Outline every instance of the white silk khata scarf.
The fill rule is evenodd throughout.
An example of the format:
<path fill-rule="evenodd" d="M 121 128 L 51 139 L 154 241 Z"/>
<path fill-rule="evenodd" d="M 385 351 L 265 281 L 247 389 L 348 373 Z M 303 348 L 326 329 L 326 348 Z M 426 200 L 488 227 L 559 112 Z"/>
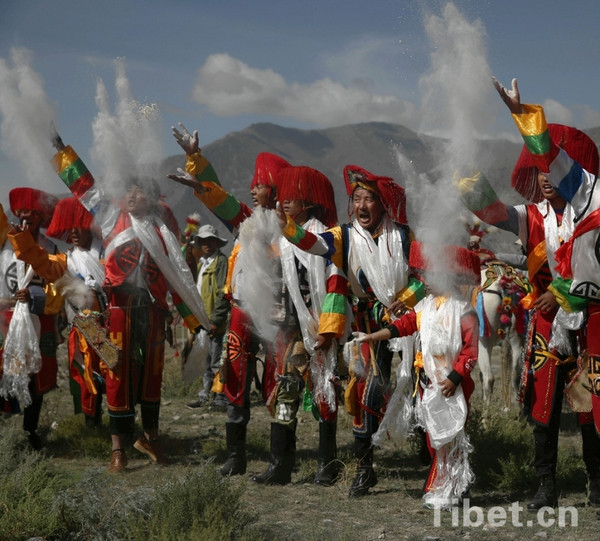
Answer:
<path fill-rule="evenodd" d="M 178 240 L 160 218 L 156 216 L 149 216 L 139 219 L 130 214 L 132 228 L 135 234 L 157 265 L 170 286 L 175 290 L 204 328 L 210 328 L 210 322 L 206 314 L 203 303 L 188 265 L 183 257 Z M 164 250 L 163 245 L 156 231 L 155 226 L 159 229 L 164 245 L 168 249 L 166 254 Z"/>

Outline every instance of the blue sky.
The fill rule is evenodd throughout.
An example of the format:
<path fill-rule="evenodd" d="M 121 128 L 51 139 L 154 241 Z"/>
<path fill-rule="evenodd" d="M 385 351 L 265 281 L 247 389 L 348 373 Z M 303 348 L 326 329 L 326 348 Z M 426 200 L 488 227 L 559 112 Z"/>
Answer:
<path fill-rule="evenodd" d="M 449 10 L 447 2 L 395 0 L 255 0 L 188 1 L 112 0 L 1 0 L 0 5 L 0 58 L 7 73 L 17 69 L 11 50 L 30 51 L 29 63 L 53 110 L 52 115 L 66 143 L 72 143 L 86 161 L 94 143 L 92 124 L 99 110 L 96 100 L 98 79 L 105 84 L 108 102 L 115 107 L 115 58 L 121 58 L 131 95 L 142 104 L 153 104 L 159 115 L 158 152 L 166 156 L 180 152 L 170 135 L 170 126 L 180 121 L 198 132 L 203 145 L 257 122 L 272 122 L 290 127 L 320 128 L 373 120 L 394 122 L 419 131 L 444 132 L 449 104 L 474 99 L 464 87 L 477 86 L 487 93 L 476 106 L 489 111 L 486 121 L 472 124 L 482 134 L 516 133 L 486 77 L 492 72 L 506 85 L 516 75 L 524 101 L 545 104 L 550 120 L 585 127 L 600 126 L 599 82 L 600 48 L 597 44 L 600 3 L 583 0 L 456 0 Z M 0 201 L 6 208 L 11 187 L 32 184 L 57 193 L 65 190 L 49 168 L 31 172 L 14 152 L 19 128 L 0 76 L 0 122 Z M 466 63 L 477 68 L 461 75 Z M 469 77 L 485 81 L 482 86 L 469 82 Z M 442 81 L 458 76 L 453 86 Z M 453 65 L 455 58 L 464 55 L 464 62 Z"/>

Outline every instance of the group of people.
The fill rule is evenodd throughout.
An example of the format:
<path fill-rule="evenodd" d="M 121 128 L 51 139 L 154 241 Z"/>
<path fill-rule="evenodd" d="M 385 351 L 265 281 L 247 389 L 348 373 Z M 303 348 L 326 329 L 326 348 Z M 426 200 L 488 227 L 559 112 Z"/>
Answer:
<path fill-rule="evenodd" d="M 172 340 L 171 323 L 176 308 L 194 340 L 205 344 L 207 367 L 198 399 L 188 405 L 197 408 L 211 399 L 226 411 L 225 433 L 228 457 L 220 470 L 223 475 L 245 475 L 247 428 L 251 416 L 250 390 L 257 373 L 257 355 L 262 354 L 262 396 L 272 416 L 269 466 L 251 481 L 264 485 L 290 483 L 295 464 L 297 412 L 308 403 L 319 423 L 318 466 L 314 483 L 330 487 L 340 476 L 336 439 L 339 404 L 353 417 L 354 452 L 358 466 L 348 496 L 363 497 L 378 483 L 373 463 L 374 441 L 398 410 L 387 407 L 393 392 L 391 378 L 393 353 L 399 354 L 409 381 L 403 400 L 412 413 L 404 435 L 417 428 L 424 430 L 432 465 L 423 490 L 426 507 L 449 507 L 467 496 L 474 477 L 468 463 L 469 444 L 465 426 L 474 385 L 471 373 L 477 361 L 480 319 L 466 295 L 466 287 L 480 284 L 480 259 L 474 251 L 456 246 L 420 242 L 408 225 L 405 190 L 390 177 L 378 176 L 355 164 L 344 167 L 343 176 L 350 203 L 350 221 L 339 224 L 331 181 L 319 171 L 266 152 L 257 155 L 251 186 L 252 209 L 226 190 L 198 145 L 198 136 L 181 126 L 172 133 L 187 157 L 186 168 L 168 178 L 193 189 L 194 195 L 230 231 L 234 245 L 228 258 L 220 250 L 227 242 L 211 224 L 196 228 L 182 244 L 172 210 L 160 200 L 157 182 L 132 178 L 120 200 L 109 199 L 74 150 L 55 135 L 54 168 L 74 196 L 61 200 L 34 188 L 17 188 L 10 193 L 11 210 L 20 224 L 2 222 L 0 264 L 4 275 L 2 299 L 3 371 L 0 390 L 6 409 L 25 399 L 24 427 L 34 448 L 41 445 L 36 432 L 43 394 L 56 385 L 57 318 L 64 306 L 69 333 L 68 348 L 76 411 L 82 411 L 90 425 L 100 422 L 102 394 L 106 397 L 111 437 L 110 472 L 122 472 L 128 464 L 124 436 L 132 432 L 136 404 L 140 405 L 143 432 L 133 446 L 157 463 L 170 463 L 161 446 L 158 428 L 165 342 Z M 556 469 L 561 409 L 564 393 L 582 382 L 590 389 L 577 404 L 592 503 L 600 505 L 600 339 L 594 329 L 600 322 L 599 192 L 594 188 L 598 172 L 598 149 L 580 130 L 546 123 L 542 107 L 521 104 L 516 82 L 510 91 L 494 81 L 526 142 L 511 183 L 531 203 L 509 207 L 499 200 L 481 172 L 458 183 L 464 204 L 483 221 L 517 234 L 525 250 L 532 291 L 523 301 L 529 318 L 521 400 L 534 426 L 535 453 L 534 464 L 541 485 L 528 507 L 532 511 L 557 502 Z M 14 358 L 12 319 L 32 324 L 39 342 L 29 355 L 41 354 L 41 369 L 32 370 L 33 361 Z M 71 244 L 66 252 L 58 253 L 48 236 Z M 29 309 L 16 317 L 19 302 Z"/>

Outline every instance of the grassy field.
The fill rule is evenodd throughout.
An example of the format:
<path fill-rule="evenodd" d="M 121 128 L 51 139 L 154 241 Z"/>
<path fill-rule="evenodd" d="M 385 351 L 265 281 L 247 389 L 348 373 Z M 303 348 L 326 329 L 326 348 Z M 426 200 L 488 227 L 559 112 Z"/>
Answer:
<path fill-rule="evenodd" d="M 581 440 L 572 415 L 564 414 L 559 463 L 560 506 L 555 515 L 536 516 L 523 509 L 533 494 L 536 482 L 531 466 L 532 446 L 531 427 L 519 418 L 517 407 L 501 413 L 497 397 L 486 428 L 481 424 L 480 389 L 474 393 L 468 431 L 474 447 L 472 463 L 477 479 L 471 491 L 471 508 L 439 513 L 422 508 L 421 492 L 428 468 L 419 458 L 419 446 L 412 440 L 398 446 L 390 444 L 374 451 L 379 483 L 364 499 L 349 499 L 347 495 L 356 468 L 351 453 L 351 418 L 341 412 L 338 430 L 339 457 L 345 466 L 341 480 L 333 487 L 326 488 L 313 485 L 319 429 L 311 413 L 301 412 L 298 426 L 297 467 L 289 486 L 266 487 L 253 484 L 249 477 L 266 469 L 269 453 L 270 416 L 255 394 L 249 431 L 247 475 L 222 480 L 214 471 L 226 458 L 224 427 L 226 414 L 207 408 L 192 410 L 185 407 L 198 390 L 180 382 L 180 358 L 169 351 L 165 372 L 161 427 L 165 450 L 174 463 L 168 467 L 154 465 L 128 445 L 129 466 L 123 475 L 110 475 L 106 470 L 109 460 L 109 439 L 106 414 L 103 428 L 87 429 L 81 416 L 75 416 L 63 369 L 59 387 L 47 395 L 43 408 L 40 433 L 47 444 L 41 454 L 25 451 L 20 415 L 2 419 L 3 442 L 0 463 L 4 486 L 0 490 L 0 539 L 28 539 L 36 535 L 46 539 L 179 539 L 378 540 L 412 540 L 597 539 L 600 522 L 596 520 L 596 509 L 586 506 L 586 478 L 581 457 Z M 560 510 L 565 511 L 566 525 L 558 525 Z"/>

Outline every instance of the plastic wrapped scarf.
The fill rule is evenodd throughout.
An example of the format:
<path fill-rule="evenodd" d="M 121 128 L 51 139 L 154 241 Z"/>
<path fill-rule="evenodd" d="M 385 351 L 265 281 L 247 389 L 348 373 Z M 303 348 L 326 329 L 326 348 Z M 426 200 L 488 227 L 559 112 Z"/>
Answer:
<path fill-rule="evenodd" d="M 28 387 L 30 375 L 40 371 L 42 362 L 39 346 L 40 335 L 39 319 L 30 313 L 28 303 L 17 302 L 9 326 L 5 342 L 3 357 L 3 374 L 0 384 L 0 395 L 7 399 L 11 396 L 20 400 L 27 406 L 31 404 L 31 399 Z M 18 290 L 25 288 L 29 283 L 34 274 L 33 268 L 24 269 L 25 265 L 22 261 L 17 261 Z"/>
<path fill-rule="evenodd" d="M 416 424 L 414 420 L 413 390 L 412 371 L 412 360 L 408 358 L 404 358 L 397 367 L 396 374 L 396 387 L 387 405 L 385 414 L 376 433 L 372 437 L 372 443 L 377 446 L 381 447 L 387 438 L 395 443 L 399 443 L 411 435 Z"/>
<path fill-rule="evenodd" d="M 279 328 L 274 319 L 276 316 L 275 311 L 281 291 L 281 271 L 279 265 L 279 259 L 272 248 L 277 246 L 281 235 L 281 231 L 278 219 L 274 211 L 258 208 L 253 211 L 251 216 L 241 223 L 239 235 L 239 241 L 242 247 L 237 257 L 235 270 L 236 294 L 240 301 L 243 309 L 248 313 L 259 335 L 269 342 L 274 343 Z"/>
<path fill-rule="evenodd" d="M 335 388 L 331 382 L 334 377 L 337 360 L 337 342 L 333 343 L 327 351 L 315 351 L 314 347 L 317 338 L 321 308 L 326 297 L 325 261 L 322 257 L 309 254 L 299 249 L 282 237 L 279 244 L 281 253 L 282 275 L 291 299 L 295 307 L 305 347 L 310 356 L 311 377 L 313 385 L 313 394 L 323 400 L 333 412 L 336 407 Z M 300 292 L 297 268 L 295 262 L 296 257 L 307 270 L 311 300 L 312 312 L 308 309 Z M 319 220 L 312 218 L 303 226 L 308 231 L 315 234 L 322 233 L 326 228 Z"/>
<path fill-rule="evenodd" d="M 457 388 L 455 394 L 449 398 L 443 396 L 439 385 L 447 376 L 452 369 L 454 360 L 458 354 L 462 345 L 461 330 L 461 317 L 467 308 L 467 302 L 450 297 L 444 300 L 430 295 L 418 303 L 414 310 L 421 313 L 420 336 L 424 370 L 431 383 L 424 389 L 422 399 L 417 406 L 417 414 L 429 436 L 432 447 L 437 449 L 449 442 L 463 429 L 466 418 L 467 408 L 461 386 Z"/>
<path fill-rule="evenodd" d="M 203 303 L 190 270 L 183 256 L 177 239 L 160 218 L 156 217 L 147 217 L 139 219 L 130 214 L 133 231 L 158 266 L 170 286 L 175 290 L 204 328 L 210 328 L 210 323 L 205 311 Z M 155 224 L 159 228 L 162 238 L 167 249 L 168 255 L 164 253 L 163 245 L 155 229 Z"/>
<path fill-rule="evenodd" d="M 210 344 L 210 339 L 208 333 L 205 329 L 201 329 L 199 333 L 195 337 L 191 348 L 184 360 L 182 368 L 182 380 L 188 384 L 192 384 L 206 372 L 206 362 L 208 355 Z"/>

